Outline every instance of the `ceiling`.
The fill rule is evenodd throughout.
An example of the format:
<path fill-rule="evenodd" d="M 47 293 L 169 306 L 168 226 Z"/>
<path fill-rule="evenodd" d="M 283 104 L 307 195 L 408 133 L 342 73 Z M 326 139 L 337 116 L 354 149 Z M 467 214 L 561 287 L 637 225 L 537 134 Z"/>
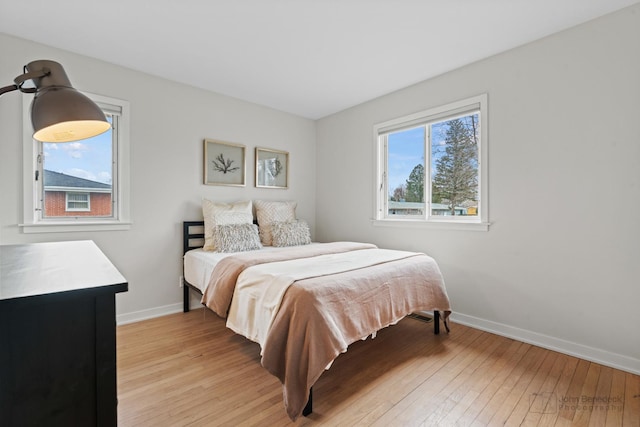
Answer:
<path fill-rule="evenodd" d="M 204 0 L 52 0 L 3 0 L 0 5 L 0 31 L 5 33 L 106 61 L 161 77 L 313 119 L 317 119 L 413 84 L 636 3 L 637 0 Z"/>

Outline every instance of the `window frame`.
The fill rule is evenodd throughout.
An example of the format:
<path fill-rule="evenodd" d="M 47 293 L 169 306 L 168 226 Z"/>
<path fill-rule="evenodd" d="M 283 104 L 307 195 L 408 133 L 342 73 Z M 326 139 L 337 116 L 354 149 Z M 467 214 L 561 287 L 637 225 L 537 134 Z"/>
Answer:
<path fill-rule="evenodd" d="M 42 151 L 42 143 L 32 138 L 33 132 L 30 119 L 30 104 L 33 96 L 23 95 L 23 223 L 19 224 L 24 233 L 58 232 L 130 230 L 131 222 L 130 199 L 130 156 L 129 152 L 130 128 L 130 107 L 128 101 L 85 92 L 81 92 L 97 103 L 106 112 L 113 114 L 114 119 L 113 158 L 114 163 L 112 181 L 112 198 L 113 208 L 111 217 L 72 216 L 48 218 L 43 216 L 42 185 L 42 178 L 38 161 Z"/>
<path fill-rule="evenodd" d="M 475 96 L 376 124 L 373 128 L 373 138 L 376 164 L 374 170 L 374 208 L 372 224 L 376 226 L 409 227 L 488 231 L 489 226 L 488 185 L 488 97 L 486 93 Z M 391 133 L 452 119 L 463 116 L 474 111 L 479 111 L 480 139 L 478 150 L 478 216 L 442 216 L 432 215 L 430 203 L 431 197 L 431 155 L 430 138 L 426 136 L 425 149 L 425 211 L 423 215 L 400 215 L 389 216 L 388 211 L 388 196 L 389 192 L 387 179 L 388 155 L 386 136 Z"/>

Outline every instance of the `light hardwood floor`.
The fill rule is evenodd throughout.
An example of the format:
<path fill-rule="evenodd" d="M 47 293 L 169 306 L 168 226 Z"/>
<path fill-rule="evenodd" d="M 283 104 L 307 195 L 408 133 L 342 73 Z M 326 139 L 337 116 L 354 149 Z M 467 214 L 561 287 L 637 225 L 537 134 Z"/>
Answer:
<path fill-rule="evenodd" d="M 259 346 L 226 329 L 223 320 L 208 310 L 198 309 L 186 314 L 177 314 L 117 327 L 119 426 L 455 426 L 640 426 L 640 377 L 635 375 L 453 323 L 451 334 L 433 335 L 433 325 L 409 318 L 379 332 L 376 338 L 354 343 L 314 385 L 314 413 L 291 423 L 284 410 L 280 382 L 260 366 Z"/>

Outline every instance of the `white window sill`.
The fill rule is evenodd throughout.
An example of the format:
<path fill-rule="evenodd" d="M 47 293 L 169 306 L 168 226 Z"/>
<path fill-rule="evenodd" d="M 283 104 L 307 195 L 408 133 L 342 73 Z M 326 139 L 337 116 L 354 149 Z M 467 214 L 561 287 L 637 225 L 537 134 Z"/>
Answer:
<path fill-rule="evenodd" d="M 64 221 L 43 223 L 45 222 L 27 224 L 19 224 L 25 234 L 36 233 L 65 232 L 94 231 L 109 231 L 128 230 L 132 227 L 130 222 L 119 222 L 113 221 L 109 222 L 89 221 L 76 222 Z"/>
<path fill-rule="evenodd" d="M 442 230 L 484 231 L 489 231 L 490 222 L 475 222 L 453 221 L 443 221 L 432 220 L 428 221 L 424 220 L 400 219 L 387 219 L 381 220 L 373 219 L 371 222 L 373 226 L 386 227 L 413 228 L 435 229 Z"/>

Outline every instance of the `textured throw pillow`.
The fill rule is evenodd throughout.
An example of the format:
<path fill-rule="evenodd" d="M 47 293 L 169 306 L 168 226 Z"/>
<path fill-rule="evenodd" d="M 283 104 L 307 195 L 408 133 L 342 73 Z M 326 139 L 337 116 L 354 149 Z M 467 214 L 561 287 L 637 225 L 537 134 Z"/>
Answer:
<path fill-rule="evenodd" d="M 274 222 L 272 225 L 272 244 L 274 247 L 295 246 L 310 244 L 311 240 L 309 227 L 306 221 L 300 220 L 290 222 Z"/>
<path fill-rule="evenodd" d="M 232 203 L 216 203 L 207 199 L 203 199 L 203 209 L 205 242 L 203 248 L 206 251 L 212 251 L 216 250 L 213 240 L 213 232 L 215 227 L 219 225 L 240 224 L 253 224 L 252 202 L 250 200 Z"/>
<path fill-rule="evenodd" d="M 260 238 L 263 245 L 268 246 L 272 245 L 271 225 L 275 222 L 290 222 L 296 219 L 295 213 L 297 202 L 291 201 L 269 201 L 257 200 L 253 202 L 256 209 L 256 215 L 259 227 Z"/>
<path fill-rule="evenodd" d="M 259 249 L 262 249 L 258 232 L 258 227 L 253 224 L 232 224 L 228 225 L 219 225 L 214 228 L 213 235 L 213 243 L 217 252 L 240 252 Z"/>

